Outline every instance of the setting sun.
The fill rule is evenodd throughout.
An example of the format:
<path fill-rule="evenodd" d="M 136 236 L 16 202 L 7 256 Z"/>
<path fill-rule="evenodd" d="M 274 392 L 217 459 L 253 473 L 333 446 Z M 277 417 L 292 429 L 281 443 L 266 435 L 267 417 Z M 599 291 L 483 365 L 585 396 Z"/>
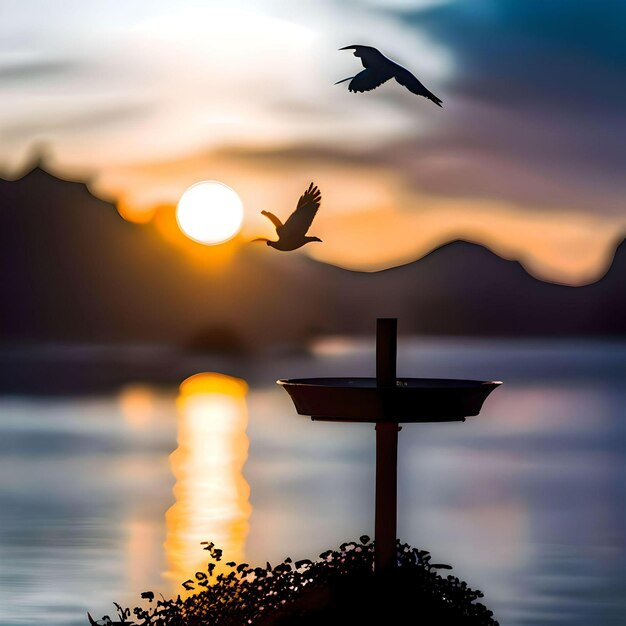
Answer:
<path fill-rule="evenodd" d="M 243 219 L 243 204 L 235 191 L 223 183 L 216 181 L 203 181 L 193 185 L 184 192 L 178 203 L 176 213 L 177 223 L 184 234 L 193 240 L 206 245 L 213 245 L 222 243 L 232 238 L 239 232 Z"/>

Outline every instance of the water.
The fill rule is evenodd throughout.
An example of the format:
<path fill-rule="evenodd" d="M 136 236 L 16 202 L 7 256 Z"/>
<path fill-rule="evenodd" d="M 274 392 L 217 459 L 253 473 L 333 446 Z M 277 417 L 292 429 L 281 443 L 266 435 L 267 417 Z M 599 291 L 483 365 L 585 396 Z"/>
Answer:
<path fill-rule="evenodd" d="M 399 537 L 431 551 L 436 561 L 451 563 L 456 574 L 485 592 L 485 601 L 503 625 L 623 625 L 626 612 L 626 560 L 625 467 L 626 344 L 613 342 L 535 342 L 529 341 L 401 340 L 398 369 L 399 375 L 495 379 L 506 382 L 488 400 L 481 416 L 465 423 L 405 425 L 399 437 Z M 163 574 L 171 569 L 172 532 L 183 538 L 187 529 L 166 524 L 166 513 L 175 502 L 172 459 L 181 412 L 176 386 L 180 381 L 178 370 L 170 386 L 139 384 L 104 393 L 76 396 L 0 395 L 0 621 L 4 626 L 45 624 L 52 626 L 84 624 L 87 609 L 95 615 L 113 614 L 112 600 L 133 603 L 147 589 L 172 593 L 175 584 Z M 336 340 L 319 345 L 313 356 L 278 357 L 261 363 L 223 365 L 248 380 L 247 410 L 249 451 L 242 479 L 250 487 L 250 524 L 237 527 L 248 562 L 275 562 L 288 555 L 303 559 L 365 533 L 373 534 L 374 427 L 313 422 L 295 415 L 287 394 L 272 383 L 278 377 L 373 374 L 373 346 Z M 224 502 L 209 502 L 200 480 L 186 490 L 199 509 L 219 511 Z M 185 367 L 199 372 L 206 363 L 192 362 Z"/>

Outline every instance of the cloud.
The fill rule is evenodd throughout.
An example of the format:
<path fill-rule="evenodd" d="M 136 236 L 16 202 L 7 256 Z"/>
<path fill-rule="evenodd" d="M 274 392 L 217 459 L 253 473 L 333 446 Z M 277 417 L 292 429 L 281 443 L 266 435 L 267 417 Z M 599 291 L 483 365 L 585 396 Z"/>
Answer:
<path fill-rule="evenodd" d="M 0 65 L 0 84 L 6 85 L 8 83 L 13 85 L 17 82 L 22 82 L 45 79 L 54 79 L 59 75 L 64 75 L 73 72 L 79 65 L 71 61 L 47 59 L 30 59 L 14 62 L 5 62 Z"/>
<path fill-rule="evenodd" d="M 525 210 L 500 202 L 472 202 L 410 194 L 405 199 L 405 206 L 423 206 L 423 210 L 401 211 L 390 207 L 385 211 L 364 212 L 350 217 L 330 215 L 319 232 L 326 245 L 312 250 L 311 254 L 320 260 L 353 270 L 375 271 L 420 258 L 442 244 L 459 239 L 480 243 L 504 258 L 518 260 L 529 273 L 542 280 L 571 285 L 582 285 L 594 282 L 603 276 L 610 267 L 616 246 L 622 241 L 626 226 L 626 220 L 607 220 L 569 211 L 552 210 L 530 214 Z"/>
<path fill-rule="evenodd" d="M 341 72 L 354 70 L 354 57 L 337 52 L 337 47 L 376 28 L 380 36 L 391 41 L 409 57 L 423 58 L 429 73 L 444 76 L 451 70 L 445 51 L 411 28 L 355 7 L 344 8 L 329 1 L 295 7 L 286 3 L 281 7 L 268 2 L 211 3 L 181 2 L 166 12 L 160 3 L 143 2 L 144 13 L 127 15 L 125 3 L 112 3 L 106 22 L 93 24 L 82 11 L 84 23 L 73 13 L 74 3 L 55 8 L 55 19 L 45 31 L 42 24 L 50 19 L 49 10 L 32 14 L 31 30 L 42 35 L 28 54 L 70 55 L 72 46 L 84 66 L 83 76 L 59 76 L 51 83 L 51 76 L 32 89 L 4 91 L 0 111 L 4 127 L 23 121 L 24 114 L 43 121 L 63 113 L 82 115 L 93 108 L 116 107 L 130 101 L 151 101 L 154 115 L 118 133 L 102 137 L 97 125 L 79 139 L 56 133 L 57 160 L 70 168 L 77 163 L 100 167 L 121 162 L 138 162 L 227 146 L 273 146 L 305 142 L 335 145 L 341 141 L 363 146 L 373 146 L 391 136 L 401 136 L 414 123 L 415 115 L 404 114 L 385 98 L 363 99 L 346 107 L 345 90 L 332 85 Z M 10 169 L 13 154 L 45 133 L 39 130 L 0 148 L 0 166 Z M 97 157 L 92 147 L 97 142 Z"/>
<path fill-rule="evenodd" d="M 296 200 L 311 180 L 319 185 L 323 193 L 322 204 L 310 233 L 322 238 L 324 244 L 306 249 L 307 253 L 322 261 L 356 271 L 377 271 L 417 259 L 446 242 L 461 238 L 485 245 L 504 258 L 519 260 L 530 273 L 543 280 L 573 285 L 586 284 L 600 279 L 610 266 L 614 250 L 626 231 L 624 216 L 611 218 L 555 206 L 518 204 L 502 200 L 473 199 L 429 193 L 414 187 L 397 167 L 341 154 L 328 155 L 319 148 L 309 154 L 301 150 L 248 152 L 238 151 L 200 154 L 179 160 L 129 169 L 120 168 L 92 181 L 93 189 L 100 196 L 122 198 L 121 213 L 131 212 L 130 218 L 141 221 L 142 215 L 132 215 L 139 208 L 150 213 L 167 190 L 166 204 L 173 205 L 185 188 L 201 178 L 215 178 L 235 187 L 242 198 L 245 210 L 244 237 L 274 236 L 273 227 L 259 212 L 265 208 L 284 218 L 294 209 Z M 155 193 L 153 180 L 160 180 L 158 199 Z"/>
<path fill-rule="evenodd" d="M 574 197 L 581 209 L 611 215 L 624 214 L 626 156 L 621 138 L 626 132 L 626 122 L 623 113 L 626 102 L 626 43 L 620 26 L 626 17 L 626 5 L 616 2 L 598 4 L 589 0 L 573 3 L 562 0 L 537 4 L 519 0 L 496 3 L 484 0 L 469 3 L 449 3 L 425 13 L 404 13 L 404 19 L 425 29 L 434 37 L 447 42 L 455 64 L 455 78 L 449 85 L 451 106 L 445 124 L 434 133 L 427 149 L 442 152 L 461 151 L 458 159 L 472 171 L 486 161 L 509 163 L 509 169 L 531 174 L 541 188 L 560 186 L 562 198 L 553 200 L 562 204 Z"/>
<path fill-rule="evenodd" d="M 502 255 L 520 260 L 533 274 L 548 280 L 578 284 L 599 278 L 607 267 L 617 240 L 626 232 L 626 153 L 623 149 L 626 47 L 618 32 L 624 11 L 617 3 L 546 3 L 424 0 L 420 3 L 323 0 L 294 3 L 281 0 L 211 2 L 150 0 L 114 1 L 102 5 L 71 0 L 56 6 L 37 0 L 12 5 L 11 17 L 0 25 L 0 128 L 0 172 L 13 178 L 28 167 L 34 144 L 47 143 L 49 168 L 65 178 L 89 179 L 92 191 L 117 204 L 125 218 L 146 222 L 159 204 L 174 204 L 186 186 L 205 178 L 221 179 L 242 194 L 247 211 L 246 232 L 264 234 L 269 225 L 257 213 L 263 207 L 285 214 L 311 179 L 321 185 L 325 200 L 317 221 L 326 245 L 308 251 L 323 260 L 354 269 L 379 269 L 417 258 L 447 240 L 461 236 L 483 243 Z M 359 70 L 358 59 L 336 48 L 353 43 L 377 45 L 415 71 L 445 102 L 442 111 L 391 83 L 380 90 L 357 96 L 332 83 Z"/>
<path fill-rule="evenodd" d="M 122 125 L 149 114 L 151 110 L 150 104 L 139 104 L 116 105 L 100 109 L 95 108 L 91 110 L 73 114 L 64 114 L 50 115 L 44 120 L 39 120 L 28 117 L 21 122 L 15 123 L 3 131 L 3 141 L 18 141 L 22 136 L 55 135 L 64 134 L 68 136 L 77 135 L 85 131 L 89 132 L 95 128 L 103 129 Z"/>

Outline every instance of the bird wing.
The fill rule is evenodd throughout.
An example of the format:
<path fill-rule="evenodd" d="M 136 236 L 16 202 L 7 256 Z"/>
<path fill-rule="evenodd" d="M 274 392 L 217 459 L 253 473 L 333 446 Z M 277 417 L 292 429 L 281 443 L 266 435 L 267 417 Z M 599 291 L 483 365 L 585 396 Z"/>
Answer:
<path fill-rule="evenodd" d="M 288 238 L 293 237 L 304 236 L 308 230 L 319 208 L 321 201 L 321 193 L 317 187 L 312 182 L 308 189 L 303 193 L 298 202 L 296 209 L 290 216 L 280 230 L 279 236 Z"/>
<path fill-rule="evenodd" d="M 440 99 L 431 92 L 407 69 L 399 65 L 396 64 L 396 69 L 393 75 L 398 83 L 406 88 L 414 94 L 425 97 L 441 107 L 442 105 L 442 100 Z"/>
<path fill-rule="evenodd" d="M 276 216 L 270 212 L 264 210 L 260 212 L 262 213 L 261 214 L 267 217 L 274 225 L 277 231 L 277 233 L 280 228 L 282 228 L 283 225 L 280 219 Z"/>
<path fill-rule="evenodd" d="M 348 86 L 349 91 L 354 92 L 363 92 L 372 90 L 383 84 L 393 76 L 393 72 L 389 71 L 385 68 L 376 68 L 370 67 L 357 74 L 351 81 Z"/>

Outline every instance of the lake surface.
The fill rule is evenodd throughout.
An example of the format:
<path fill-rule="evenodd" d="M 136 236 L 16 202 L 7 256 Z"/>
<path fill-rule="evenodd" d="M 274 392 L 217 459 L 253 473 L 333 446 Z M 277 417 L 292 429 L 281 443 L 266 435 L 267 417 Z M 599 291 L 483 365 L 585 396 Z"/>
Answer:
<path fill-rule="evenodd" d="M 41 362 L 58 373 L 70 362 L 76 371 L 107 371 L 110 354 L 88 349 L 3 354 L 5 364 L 20 361 L 20 393 L 0 395 L 0 623 L 5 626 L 26 625 L 68 626 L 86 623 L 86 613 L 113 615 L 112 601 L 133 604 L 146 589 L 172 594 L 193 560 L 206 561 L 198 541 L 207 539 L 224 545 L 228 554 L 252 563 L 278 562 L 284 557 L 309 558 L 365 533 L 373 535 L 374 426 L 314 422 L 296 415 L 287 394 L 273 383 L 279 377 L 373 375 L 373 344 L 334 339 L 318 344 L 312 355 L 286 356 L 242 363 L 179 357 L 167 381 L 167 363 L 159 365 L 158 385 L 150 375 L 117 389 L 76 395 L 41 395 Z M 399 438 L 399 537 L 431 552 L 436 561 L 453 564 L 455 574 L 485 593 L 484 601 L 503 625 L 624 625 L 626 600 L 626 344 L 617 342 L 421 340 L 401 339 L 397 375 L 502 380 L 505 384 L 487 400 L 481 416 L 462 423 L 404 425 Z M 182 378 L 207 370 L 239 375 L 249 386 L 217 377 L 201 378 L 179 391 Z M 158 362 L 160 353 L 130 352 L 124 363 Z M 30 375 L 34 392 L 24 389 Z"/>

